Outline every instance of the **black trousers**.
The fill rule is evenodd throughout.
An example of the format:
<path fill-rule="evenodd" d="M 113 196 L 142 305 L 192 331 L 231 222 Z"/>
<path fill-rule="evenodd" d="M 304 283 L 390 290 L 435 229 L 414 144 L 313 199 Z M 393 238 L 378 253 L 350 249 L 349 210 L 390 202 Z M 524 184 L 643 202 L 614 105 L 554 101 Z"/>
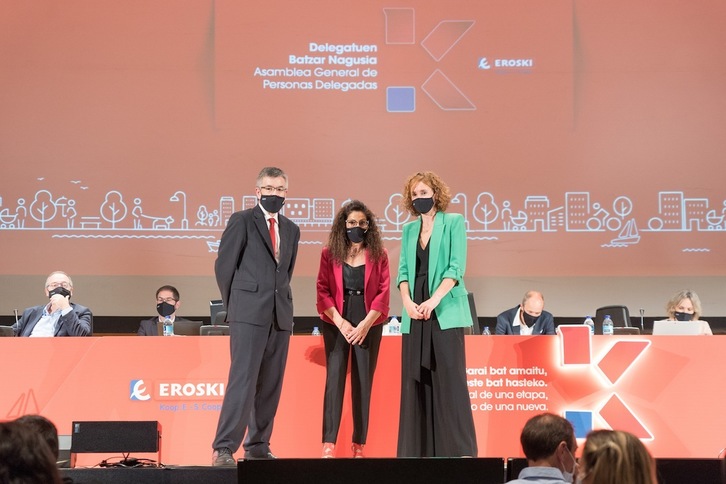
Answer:
<path fill-rule="evenodd" d="M 352 411 L 354 428 L 352 441 L 362 445 L 366 443 L 369 423 L 371 392 L 379 351 L 382 334 L 383 324 L 371 327 L 364 342 L 365 348 L 358 345 L 350 345 L 338 329 L 333 324 L 323 323 L 322 328 L 326 357 L 326 381 L 323 410 L 323 442 L 336 443 L 342 414 L 343 401 L 349 357 L 351 362 L 351 389 Z"/>
<path fill-rule="evenodd" d="M 265 457 L 270 450 L 269 443 L 272 432 L 273 424 L 279 403 L 289 346 L 290 332 L 277 329 L 275 324 L 263 326 L 232 322 L 230 326 L 230 343 L 231 361 L 227 385 L 213 445 L 214 449 L 227 447 L 234 453 L 240 448 L 246 431 L 247 435 L 244 443 L 246 457 Z"/>
<path fill-rule="evenodd" d="M 463 327 L 441 330 L 438 321 L 412 321 L 411 334 L 402 334 L 402 382 L 397 457 L 446 457 L 477 456 L 477 444 L 473 417 L 467 384 Z"/>

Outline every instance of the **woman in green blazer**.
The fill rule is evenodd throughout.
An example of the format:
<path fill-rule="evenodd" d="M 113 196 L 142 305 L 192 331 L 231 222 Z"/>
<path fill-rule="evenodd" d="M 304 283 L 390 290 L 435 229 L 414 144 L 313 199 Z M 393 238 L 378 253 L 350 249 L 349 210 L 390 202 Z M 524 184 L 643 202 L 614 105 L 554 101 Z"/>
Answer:
<path fill-rule="evenodd" d="M 473 325 L 463 278 L 466 265 L 466 235 L 464 218 L 459 214 L 444 214 L 451 197 L 449 187 L 433 172 L 422 172 L 411 176 L 406 182 L 403 195 L 405 208 L 418 219 L 403 226 L 402 243 L 397 282 L 403 302 L 402 327 L 402 390 L 397 453 L 399 457 L 434 457 L 477 456 L 476 436 L 467 385 L 464 340 L 464 328 Z"/>

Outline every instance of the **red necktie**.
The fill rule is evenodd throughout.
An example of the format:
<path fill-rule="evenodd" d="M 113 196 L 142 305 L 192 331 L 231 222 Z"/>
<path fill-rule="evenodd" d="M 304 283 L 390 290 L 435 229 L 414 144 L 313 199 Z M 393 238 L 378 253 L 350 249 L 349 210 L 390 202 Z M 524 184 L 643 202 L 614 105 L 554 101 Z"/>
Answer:
<path fill-rule="evenodd" d="M 277 248 L 275 228 L 275 219 L 270 217 L 269 222 L 269 232 L 272 245 L 273 253 L 276 259 L 277 259 Z"/>

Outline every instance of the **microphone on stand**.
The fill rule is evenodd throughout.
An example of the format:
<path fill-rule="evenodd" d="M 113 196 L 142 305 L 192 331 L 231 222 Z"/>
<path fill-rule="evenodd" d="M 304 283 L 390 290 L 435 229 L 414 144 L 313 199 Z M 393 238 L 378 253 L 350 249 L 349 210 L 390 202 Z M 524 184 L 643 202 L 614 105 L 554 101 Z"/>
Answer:
<path fill-rule="evenodd" d="M 14 310 L 15 321 L 17 325 L 19 323 L 18 310 L 18 309 L 14 309 L 13 312 Z"/>
<path fill-rule="evenodd" d="M 644 314 L 645 310 L 642 308 L 640 308 L 639 311 L 640 315 L 641 333 L 642 334 L 644 334 Z"/>

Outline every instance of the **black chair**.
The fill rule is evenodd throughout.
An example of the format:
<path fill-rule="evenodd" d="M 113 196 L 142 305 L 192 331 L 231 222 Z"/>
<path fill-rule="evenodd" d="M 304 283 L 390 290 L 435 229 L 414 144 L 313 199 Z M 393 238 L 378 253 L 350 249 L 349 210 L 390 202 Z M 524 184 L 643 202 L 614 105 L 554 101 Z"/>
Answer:
<path fill-rule="evenodd" d="M 621 305 L 613 305 L 597 308 L 594 322 L 595 324 L 595 334 L 602 334 L 602 325 L 605 315 L 609 315 L 612 321 L 614 327 L 631 327 L 628 307 Z"/>
<path fill-rule="evenodd" d="M 528 462 L 526 458 L 521 457 L 519 458 L 508 458 L 506 462 L 506 481 L 508 481 L 516 479 L 521 471 L 528 466 Z"/>
<path fill-rule="evenodd" d="M 210 319 L 213 325 L 215 323 L 217 315 L 220 311 L 226 311 L 225 306 L 224 308 L 223 300 L 219 299 L 210 300 Z"/>
<path fill-rule="evenodd" d="M 15 336 L 14 332 L 11 326 L 8 326 L 0 325 L 0 337 L 11 337 Z"/>
<path fill-rule="evenodd" d="M 224 310 L 220 310 L 214 314 L 214 316 L 212 320 L 212 325 L 223 325 L 228 324 L 226 321 L 227 313 L 228 312 Z"/>

